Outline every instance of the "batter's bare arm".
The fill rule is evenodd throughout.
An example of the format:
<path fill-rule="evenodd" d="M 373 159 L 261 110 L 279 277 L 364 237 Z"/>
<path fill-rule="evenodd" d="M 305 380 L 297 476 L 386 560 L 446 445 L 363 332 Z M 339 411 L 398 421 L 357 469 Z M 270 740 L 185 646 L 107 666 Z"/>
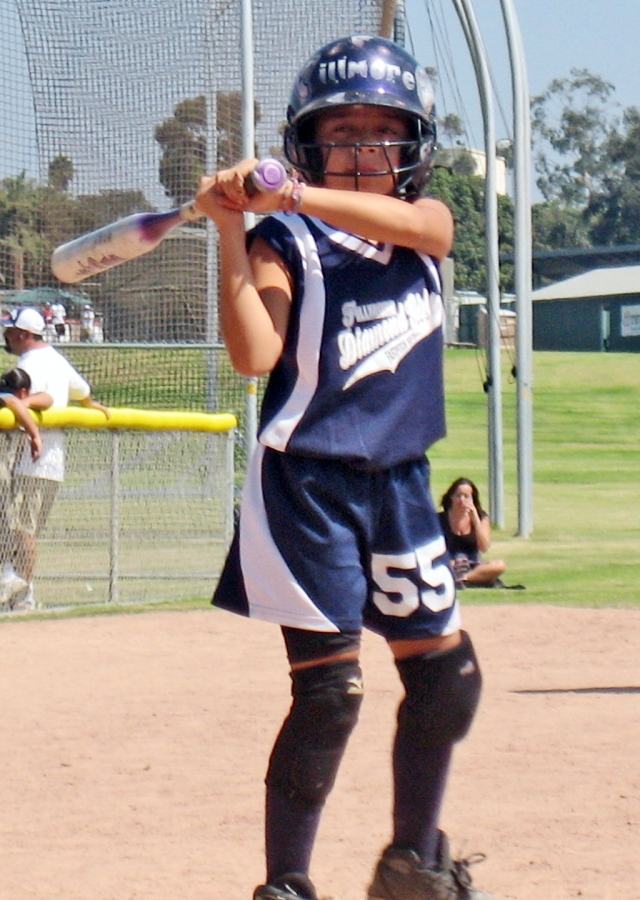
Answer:
<path fill-rule="evenodd" d="M 291 292 L 288 274 L 279 257 L 261 240 L 256 240 L 249 255 L 246 249 L 246 234 L 242 213 L 223 204 L 226 197 L 218 179 L 203 179 L 197 198 L 199 208 L 216 223 L 219 233 L 221 276 L 221 324 L 224 341 L 235 369 L 244 376 L 259 376 L 271 371 L 282 353 L 288 320 Z"/>
<path fill-rule="evenodd" d="M 415 250 L 442 260 L 449 254 L 453 243 L 454 227 L 452 214 L 445 204 L 434 198 L 420 198 L 413 203 L 390 196 L 365 192 L 338 190 L 305 185 L 297 195 L 296 210 L 317 217 L 338 228 L 374 241 L 389 243 Z M 210 179 L 203 179 L 197 199 L 197 206 L 211 216 L 204 208 L 207 200 L 204 194 L 207 190 L 216 195 L 219 206 L 236 211 L 248 211 L 265 214 L 291 207 L 290 199 L 295 190 L 294 182 L 290 181 L 277 191 L 249 197 L 242 189 L 245 174 L 254 164 L 254 160 L 244 160 L 231 169 L 222 171 Z"/>
<path fill-rule="evenodd" d="M 454 228 L 452 213 L 445 204 L 434 198 L 420 198 L 412 204 L 393 197 L 353 191 L 344 191 L 306 186 L 301 195 L 300 211 L 319 218 L 340 229 L 357 234 L 370 240 L 394 244 L 418 251 L 442 260 L 447 256 L 452 247 Z"/>
<path fill-rule="evenodd" d="M 301 192 L 297 206 L 299 212 L 317 217 L 339 229 L 359 235 L 369 240 L 406 247 L 442 260 L 449 254 L 453 243 L 454 224 L 451 212 L 445 204 L 434 198 L 420 198 L 412 204 L 394 197 L 363 192 L 338 190 L 306 185 Z M 273 195 L 247 199 L 242 208 L 255 212 L 266 213 L 278 210 L 283 202 L 287 205 L 286 192 L 292 190 L 290 184 L 283 189 L 283 196 Z"/>

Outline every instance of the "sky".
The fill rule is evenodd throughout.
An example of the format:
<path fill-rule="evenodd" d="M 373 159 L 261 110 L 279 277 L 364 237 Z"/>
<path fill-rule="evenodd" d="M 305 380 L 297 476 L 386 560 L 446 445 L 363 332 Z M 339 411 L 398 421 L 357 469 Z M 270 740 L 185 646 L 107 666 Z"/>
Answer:
<path fill-rule="evenodd" d="M 634 105 L 640 107 L 640 78 L 638 74 L 637 47 L 640 30 L 640 3 L 635 0 L 513 0 L 523 40 L 530 96 L 542 94 L 553 79 L 568 76 L 573 68 L 586 69 L 611 83 L 616 89 L 611 98 L 624 109 Z M 425 66 L 435 65 L 439 72 L 437 110 L 439 118 L 449 112 L 455 112 L 463 118 L 475 146 L 483 147 L 482 121 L 476 83 L 468 51 L 452 0 L 405 0 L 408 23 L 407 46 Z M 512 135 L 510 69 L 500 0 L 473 0 L 473 8 L 481 32 L 494 82 L 497 139 Z M 436 25 L 432 31 L 427 9 Z M 458 108 L 461 97 L 464 109 Z"/>
<path fill-rule="evenodd" d="M 526 60 L 530 95 L 542 94 L 552 79 L 568 76 L 572 68 L 585 68 L 609 81 L 616 89 L 612 99 L 623 109 L 640 103 L 640 78 L 638 74 L 637 43 L 640 32 L 640 1 L 630 0 L 513 0 L 522 35 Z M 477 87 L 468 51 L 452 0 L 405 0 L 408 22 L 406 46 L 424 65 L 437 67 L 439 74 L 437 111 L 440 118 L 451 111 L 460 115 L 465 124 L 470 145 L 483 148 L 483 131 Z M 500 0 L 473 0 L 473 5 L 485 45 L 495 88 L 496 134 L 498 140 L 512 136 L 511 83 L 504 24 Z M 6 130 L 19 120 L 13 105 L 21 102 L 21 119 L 28 108 L 19 98 L 0 91 L 0 118 Z M 17 47 L 0 61 L 3 74 L 11 71 L 13 79 L 24 62 Z M 0 0 L 3 22 L 15 21 L 14 0 Z M 0 159 L 0 169 L 15 171 L 17 161 Z M 28 156 L 22 148 L 22 165 Z"/>

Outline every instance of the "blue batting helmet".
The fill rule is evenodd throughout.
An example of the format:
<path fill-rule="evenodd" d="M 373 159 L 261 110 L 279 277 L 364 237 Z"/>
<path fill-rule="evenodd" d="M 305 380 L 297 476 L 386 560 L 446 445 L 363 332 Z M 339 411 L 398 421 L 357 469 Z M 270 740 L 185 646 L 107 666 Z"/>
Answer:
<path fill-rule="evenodd" d="M 406 114 L 411 127 L 411 138 L 401 142 L 401 163 L 394 171 L 398 193 L 415 195 L 425 183 L 435 150 L 436 130 L 433 83 L 426 70 L 405 50 L 389 40 L 370 36 L 350 36 L 334 41 L 317 51 L 299 72 L 289 102 L 285 135 L 285 156 L 311 183 L 322 184 L 324 174 L 322 146 L 315 141 L 314 127 L 317 114 L 328 109 L 354 105 L 375 105 Z"/>

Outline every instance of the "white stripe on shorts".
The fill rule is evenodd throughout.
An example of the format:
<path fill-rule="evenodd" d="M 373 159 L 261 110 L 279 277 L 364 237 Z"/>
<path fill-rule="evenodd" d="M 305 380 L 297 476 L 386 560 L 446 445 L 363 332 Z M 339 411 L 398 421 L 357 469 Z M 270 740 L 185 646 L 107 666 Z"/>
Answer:
<path fill-rule="evenodd" d="M 264 504 L 261 473 L 264 448 L 258 444 L 251 458 L 243 490 L 242 507 L 239 532 L 241 568 L 251 617 L 301 629 L 334 633 L 340 631 L 316 606 L 308 595 L 296 581 L 271 536 Z"/>

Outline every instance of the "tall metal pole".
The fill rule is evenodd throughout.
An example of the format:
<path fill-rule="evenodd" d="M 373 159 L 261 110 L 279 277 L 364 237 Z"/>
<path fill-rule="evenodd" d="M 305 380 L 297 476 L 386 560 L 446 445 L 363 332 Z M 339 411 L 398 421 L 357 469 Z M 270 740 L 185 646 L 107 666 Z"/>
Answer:
<path fill-rule="evenodd" d="M 109 436 L 111 441 L 110 513 L 110 546 L 109 571 L 108 602 L 115 604 L 119 602 L 119 580 L 120 568 L 119 564 L 120 512 L 121 489 L 120 474 L 120 436 L 118 430 L 114 429 Z"/>
<path fill-rule="evenodd" d="M 532 312 L 531 301 L 532 279 L 532 244 L 530 183 L 531 175 L 530 146 L 531 141 L 528 79 L 520 29 L 512 0 L 500 0 L 506 30 L 512 77 L 514 128 L 514 193 L 515 215 L 515 278 L 517 325 L 516 342 L 517 378 L 518 497 L 518 535 L 528 537 L 533 529 L 533 384 L 532 361 Z"/>
<path fill-rule="evenodd" d="M 211 347 L 219 341 L 219 314 L 218 239 L 217 230 L 211 220 L 206 219 L 206 308 L 205 341 L 208 346 L 206 353 L 206 409 L 211 412 L 218 409 L 218 352 Z M 218 88 L 214 71 L 215 48 L 214 17 L 213 2 L 206 20 L 205 41 L 208 71 L 208 89 L 205 93 L 206 99 L 206 160 L 207 172 L 214 172 L 217 167 L 217 104 Z"/>
<path fill-rule="evenodd" d="M 487 386 L 488 404 L 489 508 L 491 521 L 499 527 L 504 527 L 504 487 L 500 326 L 499 241 L 498 220 L 495 121 L 490 74 L 484 45 L 471 0 L 453 0 L 471 55 L 479 91 L 483 118 L 486 164 L 485 201 L 486 257 L 487 276 L 489 377 Z"/>
<path fill-rule="evenodd" d="M 241 0 L 241 49 L 242 71 L 242 154 L 243 158 L 253 157 L 255 150 L 255 128 L 254 67 L 253 17 L 251 0 Z M 257 442 L 257 378 L 247 378 L 246 383 L 245 414 L 245 445 L 247 461 L 252 454 Z M 255 224 L 255 214 L 245 212 L 245 225 L 248 230 Z"/>

